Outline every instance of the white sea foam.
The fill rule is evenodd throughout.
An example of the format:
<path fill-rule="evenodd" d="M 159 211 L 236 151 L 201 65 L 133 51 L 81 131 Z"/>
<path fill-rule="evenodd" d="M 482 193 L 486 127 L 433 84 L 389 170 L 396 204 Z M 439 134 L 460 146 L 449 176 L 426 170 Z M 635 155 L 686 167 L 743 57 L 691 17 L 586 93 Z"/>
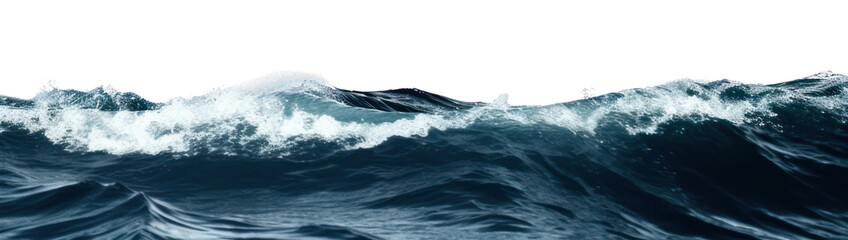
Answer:
<path fill-rule="evenodd" d="M 284 154 L 292 147 L 304 142 L 318 141 L 336 144 L 345 149 L 371 148 L 393 137 L 427 136 L 430 131 L 464 128 L 470 125 L 506 122 L 519 125 L 550 124 L 577 133 L 595 134 L 595 130 L 606 121 L 617 121 L 631 134 L 651 134 L 661 124 L 675 118 L 695 116 L 704 116 L 722 119 L 738 124 L 761 122 L 759 118 L 776 117 L 770 108 L 775 104 L 783 104 L 805 97 L 791 92 L 770 93 L 767 97 L 748 98 L 741 100 L 721 99 L 721 92 L 740 83 L 724 83 L 710 88 L 692 80 L 682 80 L 651 88 L 626 90 L 616 99 L 599 100 L 592 105 L 591 99 L 582 105 L 558 105 L 511 108 L 499 105 L 479 107 L 468 110 L 436 114 L 390 113 L 394 116 L 376 121 L 354 119 L 348 115 L 361 115 L 362 119 L 376 116 L 377 112 L 350 108 L 323 98 L 322 105 L 305 106 L 316 102 L 289 102 L 291 95 L 261 95 L 283 89 L 297 89 L 304 85 L 304 81 L 287 81 L 264 80 L 229 90 L 218 91 L 190 100 L 180 99 L 172 101 L 157 110 L 133 112 L 129 111 L 104 111 L 70 107 L 55 109 L 43 104 L 30 108 L 16 108 L 0 105 L 0 122 L 19 125 L 33 132 L 42 132 L 51 142 L 63 144 L 71 151 L 102 151 L 114 154 L 138 153 L 155 154 L 166 152 L 190 153 L 198 149 L 227 152 L 240 148 L 259 147 L 251 150 L 269 154 Z M 825 108 L 846 108 L 845 93 L 835 97 L 809 100 Z M 775 90 L 762 86 L 755 86 L 748 90 L 750 95 Z M 340 110 L 347 111 L 346 117 L 340 118 L 332 113 Z M 292 79 L 292 75 L 283 75 L 282 79 Z M 505 105 L 506 97 L 499 97 Z"/>
<path fill-rule="evenodd" d="M 283 151 L 294 144 L 308 140 L 318 140 L 337 143 L 348 149 L 373 147 L 394 136 L 408 137 L 413 136 L 426 136 L 430 129 L 444 130 L 450 128 L 462 128 L 472 122 L 467 114 L 450 117 L 442 115 L 419 114 L 389 122 L 377 123 L 343 122 L 328 115 L 303 111 L 292 105 L 273 98 L 263 98 L 232 92 L 221 92 L 196 101 L 174 101 L 158 110 L 137 112 L 123 111 L 112 112 L 77 108 L 51 109 L 44 107 L 29 109 L 20 109 L 0 107 L 0 121 L 21 125 L 33 132 L 41 131 L 53 142 L 67 145 L 69 150 L 103 151 L 115 154 L 138 153 L 155 154 L 165 152 L 188 152 L 195 146 L 215 141 L 227 141 L 237 145 L 246 145 L 253 141 L 262 140 L 266 142 L 262 150 L 268 152 Z M 253 131 L 249 133 L 242 131 L 245 126 L 254 127 Z"/>
<path fill-rule="evenodd" d="M 265 76 L 241 83 L 237 85 L 225 89 L 225 91 L 232 92 L 238 92 L 256 95 L 260 95 L 283 91 L 289 91 L 296 90 L 300 91 L 309 90 L 319 90 L 331 87 L 330 83 L 326 81 L 323 77 L 313 74 L 298 72 L 281 71 L 269 74 Z"/>
<path fill-rule="evenodd" d="M 502 94 L 500 94 L 496 99 L 495 98 L 489 106 L 497 108 L 505 109 L 509 107 L 509 105 L 508 101 L 509 95 L 505 93 Z"/>
<path fill-rule="evenodd" d="M 809 97 L 797 93 L 759 85 L 754 85 L 745 93 L 755 95 L 773 91 L 765 97 L 753 97 L 742 100 L 726 100 L 721 98 L 721 93 L 729 88 L 742 86 L 737 82 L 730 82 L 711 87 L 704 87 L 705 82 L 699 82 L 691 80 L 680 80 L 656 87 L 621 91 L 621 97 L 613 101 L 602 103 L 590 110 L 579 111 L 573 107 L 567 107 L 563 105 L 553 105 L 540 108 L 538 112 L 530 113 L 520 117 L 509 116 L 517 121 L 526 123 L 539 122 L 560 126 L 573 131 L 593 133 L 603 119 L 613 113 L 626 115 L 631 120 L 647 118 L 647 122 L 623 123 L 629 134 L 654 133 L 659 125 L 673 119 L 695 116 L 723 119 L 736 124 L 757 123 L 762 124 L 764 118 L 778 117 L 772 110 L 773 106 L 803 100 L 815 107 L 826 109 L 848 109 L 848 96 L 844 90 L 839 96 L 819 98 Z M 834 83 L 845 84 L 844 75 L 839 79 L 832 79 Z"/>

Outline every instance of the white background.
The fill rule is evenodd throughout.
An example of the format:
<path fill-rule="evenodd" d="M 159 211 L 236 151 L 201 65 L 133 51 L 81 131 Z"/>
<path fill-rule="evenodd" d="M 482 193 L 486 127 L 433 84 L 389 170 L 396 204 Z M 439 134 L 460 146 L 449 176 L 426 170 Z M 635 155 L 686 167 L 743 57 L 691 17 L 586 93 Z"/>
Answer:
<path fill-rule="evenodd" d="M 580 1 L 298 1 L 0 1 L 0 95 L 30 98 L 48 81 L 55 81 L 55 87 L 85 90 L 107 84 L 120 91 L 132 91 L 154 101 L 165 101 L 173 97 L 198 95 L 217 87 L 225 87 L 278 71 L 298 71 L 321 75 L 336 87 L 359 90 L 377 90 L 405 87 L 415 87 L 462 100 L 490 101 L 502 93 L 510 93 L 510 104 L 546 104 L 581 98 L 582 88 L 594 88 L 596 94 L 629 88 L 649 86 L 683 78 L 714 80 L 725 78 L 750 83 L 772 83 L 795 79 L 826 70 L 848 74 L 847 3 L 825 1 Z"/>

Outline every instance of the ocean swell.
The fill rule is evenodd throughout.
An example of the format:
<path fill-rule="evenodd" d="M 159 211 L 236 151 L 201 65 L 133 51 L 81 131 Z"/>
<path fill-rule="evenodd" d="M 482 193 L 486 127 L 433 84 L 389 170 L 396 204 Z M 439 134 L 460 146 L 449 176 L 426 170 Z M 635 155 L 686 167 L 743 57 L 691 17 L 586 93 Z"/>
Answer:
<path fill-rule="evenodd" d="M 628 90 L 570 102 L 541 106 L 508 106 L 505 96 L 492 103 L 464 102 L 416 89 L 365 92 L 338 89 L 306 75 L 280 75 L 196 97 L 155 104 L 134 94 L 100 88 L 89 91 L 49 90 L 30 100 L 0 96 L 0 238 L 296 238 L 367 239 L 472 238 L 476 239 L 555 238 L 614 238 L 637 239 L 679 238 L 724 239 L 848 239 L 848 194 L 842 187 L 848 180 L 848 77 L 827 72 L 797 80 L 771 85 L 753 85 L 724 80 L 712 82 L 681 80 L 653 87 Z"/>

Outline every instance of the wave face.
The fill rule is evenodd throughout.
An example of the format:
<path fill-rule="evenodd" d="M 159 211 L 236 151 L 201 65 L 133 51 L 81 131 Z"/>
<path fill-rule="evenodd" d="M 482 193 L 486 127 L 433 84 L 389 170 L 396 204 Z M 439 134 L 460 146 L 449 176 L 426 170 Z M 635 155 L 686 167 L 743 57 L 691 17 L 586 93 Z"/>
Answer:
<path fill-rule="evenodd" d="M 317 81 L 279 80 L 286 83 L 226 89 L 198 97 L 155 104 L 135 94 L 100 88 L 91 91 L 49 90 L 30 100 L 0 97 L 0 238 L 46 239 L 67 238 L 155 239 L 216 238 L 410 239 L 538 239 L 581 238 L 626 239 L 848 239 L 848 77 L 826 72 L 802 79 L 773 85 L 749 85 L 728 81 L 701 82 L 681 80 L 654 87 L 629 90 L 571 102 L 542 106 L 509 106 L 502 100 L 492 104 L 463 102 L 416 89 L 365 92 L 336 89 Z"/>

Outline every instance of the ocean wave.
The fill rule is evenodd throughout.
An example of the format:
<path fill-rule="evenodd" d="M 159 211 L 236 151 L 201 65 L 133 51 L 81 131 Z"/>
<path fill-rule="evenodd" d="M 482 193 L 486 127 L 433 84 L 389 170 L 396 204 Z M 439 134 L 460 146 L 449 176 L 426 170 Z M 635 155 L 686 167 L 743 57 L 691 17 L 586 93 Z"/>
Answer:
<path fill-rule="evenodd" d="M 267 79 L 189 99 L 177 99 L 146 109 L 103 107 L 104 100 L 80 100 L 96 95 L 45 93 L 32 100 L 2 98 L 0 113 L 0 207 L 0 238 L 193 238 L 508 239 L 597 238 L 654 239 L 839 239 L 848 237 L 848 197 L 842 183 L 848 182 L 848 77 L 825 72 L 804 79 L 771 85 L 749 85 L 725 80 L 709 82 L 681 80 L 654 87 L 628 90 L 576 101 L 542 106 L 509 106 L 505 96 L 490 104 L 463 102 L 413 89 L 371 92 L 342 91 L 314 79 L 283 83 Z"/>

